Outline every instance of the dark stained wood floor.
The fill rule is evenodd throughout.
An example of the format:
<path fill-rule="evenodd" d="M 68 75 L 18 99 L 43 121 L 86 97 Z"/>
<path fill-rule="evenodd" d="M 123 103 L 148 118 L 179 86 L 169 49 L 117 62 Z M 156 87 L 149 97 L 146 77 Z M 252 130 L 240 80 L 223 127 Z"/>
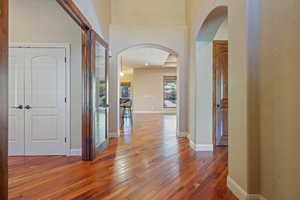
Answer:
<path fill-rule="evenodd" d="M 174 115 L 135 115 L 133 128 L 126 122 L 120 139 L 111 139 L 108 148 L 94 162 L 82 162 L 79 157 L 50 156 L 46 157 L 9 157 L 9 199 L 28 199 L 32 200 L 39 199 L 90 199 L 143 200 L 182 200 L 186 199 L 195 200 L 237 200 L 226 186 L 228 148 L 221 147 L 216 149 L 214 153 L 195 152 L 189 148 L 187 139 L 177 139 L 175 134 L 176 126 L 176 120 Z"/>

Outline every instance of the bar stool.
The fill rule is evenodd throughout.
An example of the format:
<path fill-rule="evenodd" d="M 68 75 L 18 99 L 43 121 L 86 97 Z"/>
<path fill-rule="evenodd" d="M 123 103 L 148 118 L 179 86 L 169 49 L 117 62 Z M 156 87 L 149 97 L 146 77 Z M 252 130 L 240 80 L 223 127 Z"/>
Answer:
<path fill-rule="evenodd" d="M 123 127 L 125 122 L 125 120 L 128 116 L 130 119 L 131 125 L 133 124 L 133 120 L 132 105 L 132 100 L 128 99 L 127 99 L 126 103 L 123 99 L 123 103 L 120 104 L 121 112 L 121 127 Z"/>

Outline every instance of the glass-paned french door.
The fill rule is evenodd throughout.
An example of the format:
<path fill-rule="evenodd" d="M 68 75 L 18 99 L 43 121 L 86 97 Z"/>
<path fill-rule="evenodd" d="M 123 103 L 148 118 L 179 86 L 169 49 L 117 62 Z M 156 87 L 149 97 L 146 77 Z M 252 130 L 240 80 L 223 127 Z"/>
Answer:
<path fill-rule="evenodd" d="M 108 64 L 108 46 L 104 40 L 95 32 L 91 31 L 90 35 L 91 55 L 91 74 L 92 72 L 91 81 L 91 117 L 92 117 L 91 124 L 91 131 L 92 151 L 91 155 L 93 160 L 98 155 L 106 148 L 108 140 L 108 113 L 109 109 L 108 100 L 108 80 L 107 76 Z"/>

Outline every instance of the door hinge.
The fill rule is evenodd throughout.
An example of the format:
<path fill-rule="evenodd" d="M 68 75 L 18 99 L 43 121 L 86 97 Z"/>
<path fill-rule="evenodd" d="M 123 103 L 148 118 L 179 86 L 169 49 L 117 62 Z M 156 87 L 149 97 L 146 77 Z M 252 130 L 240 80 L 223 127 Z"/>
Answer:
<path fill-rule="evenodd" d="M 65 143 L 67 143 L 67 138 L 65 136 Z"/>
<path fill-rule="evenodd" d="M 67 103 L 67 98 L 65 96 L 65 103 Z"/>
<path fill-rule="evenodd" d="M 65 57 L 65 63 L 67 63 L 67 57 Z"/>

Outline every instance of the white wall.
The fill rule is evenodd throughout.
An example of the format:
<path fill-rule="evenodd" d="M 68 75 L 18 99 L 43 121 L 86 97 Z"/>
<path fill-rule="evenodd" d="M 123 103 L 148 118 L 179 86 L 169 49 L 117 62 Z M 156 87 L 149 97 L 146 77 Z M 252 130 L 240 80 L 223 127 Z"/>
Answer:
<path fill-rule="evenodd" d="M 81 148 L 81 72 L 81 30 L 77 24 L 69 17 L 56 1 L 50 0 L 10 0 L 10 23 L 9 32 L 10 42 L 25 43 L 71 43 L 71 144 L 72 148 Z"/>
<path fill-rule="evenodd" d="M 165 113 L 176 113 L 176 108 L 164 108 L 164 91 L 163 86 L 164 76 L 177 76 L 176 70 L 175 68 L 171 69 L 164 69 L 160 68 L 156 69 L 150 68 L 145 69 L 145 68 L 134 69 L 133 78 L 133 111 L 138 113 L 139 112 L 145 112 L 152 113 L 150 112 Z"/>

